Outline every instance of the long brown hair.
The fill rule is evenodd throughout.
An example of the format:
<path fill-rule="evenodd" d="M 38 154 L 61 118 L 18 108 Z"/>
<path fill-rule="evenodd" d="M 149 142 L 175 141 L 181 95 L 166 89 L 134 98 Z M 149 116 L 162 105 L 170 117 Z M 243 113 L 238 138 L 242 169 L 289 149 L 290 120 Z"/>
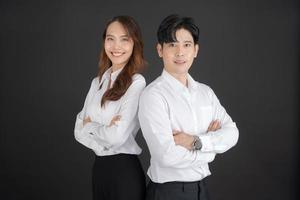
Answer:
<path fill-rule="evenodd" d="M 142 38 L 141 31 L 137 23 L 132 17 L 128 16 L 116 16 L 107 22 L 102 37 L 103 41 L 100 55 L 98 77 L 99 75 L 99 82 L 106 70 L 113 64 L 108 57 L 105 52 L 104 45 L 107 29 L 110 24 L 114 22 L 118 22 L 122 24 L 124 28 L 128 33 L 129 37 L 131 37 L 134 43 L 132 55 L 130 56 L 129 60 L 120 73 L 116 79 L 114 83 L 112 88 L 108 89 L 103 95 L 101 102 L 101 106 L 105 105 L 105 102 L 109 100 L 112 101 L 116 101 L 120 99 L 126 92 L 132 82 L 132 76 L 136 73 L 140 73 L 146 64 L 143 54 L 143 43 Z"/>

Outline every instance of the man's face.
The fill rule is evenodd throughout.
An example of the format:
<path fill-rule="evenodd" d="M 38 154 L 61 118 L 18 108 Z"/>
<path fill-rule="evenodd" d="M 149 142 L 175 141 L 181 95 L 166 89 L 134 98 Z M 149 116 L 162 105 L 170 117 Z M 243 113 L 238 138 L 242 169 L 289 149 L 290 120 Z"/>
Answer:
<path fill-rule="evenodd" d="M 157 50 L 159 55 L 163 60 L 165 70 L 172 74 L 182 75 L 183 74 L 187 74 L 189 69 L 190 68 L 192 64 L 194 59 L 197 55 L 199 47 L 198 44 L 195 45 L 193 38 L 190 32 L 185 29 L 181 28 L 176 31 L 176 36 L 177 42 L 165 43 L 164 43 L 162 47 L 159 43 L 157 46 Z"/>

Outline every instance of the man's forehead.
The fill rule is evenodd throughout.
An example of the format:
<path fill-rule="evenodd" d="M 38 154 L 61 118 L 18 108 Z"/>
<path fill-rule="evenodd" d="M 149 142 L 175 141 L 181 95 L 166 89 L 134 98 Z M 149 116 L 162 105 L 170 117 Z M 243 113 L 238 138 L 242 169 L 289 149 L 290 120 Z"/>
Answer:
<path fill-rule="evenodd" d="M 176 30 L 175 35 L 177 40 L 181 39 L 182 40 L 193 40 L 193 36 L 192 36 L 191 32 L 183 28 Z"/>

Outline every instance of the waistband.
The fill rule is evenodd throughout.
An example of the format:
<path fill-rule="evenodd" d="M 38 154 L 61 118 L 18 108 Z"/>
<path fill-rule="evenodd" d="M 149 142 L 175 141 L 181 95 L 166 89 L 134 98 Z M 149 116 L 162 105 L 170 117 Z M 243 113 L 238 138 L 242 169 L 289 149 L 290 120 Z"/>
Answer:
<path fill-rule="evenodd" d="M 172 190 L 172 189 L 177 190 L 197 190 L 202 188 L 200 187 L 204 187 L 205 181 L 204 179 L 203 179 L 199 181 L 189 182 L 182 182 L 178 181 L 162 183 L 156 183 L 150 180 L 149 183 L 150 188 L 152 186 L 153 186 L 157 188 Z"/>

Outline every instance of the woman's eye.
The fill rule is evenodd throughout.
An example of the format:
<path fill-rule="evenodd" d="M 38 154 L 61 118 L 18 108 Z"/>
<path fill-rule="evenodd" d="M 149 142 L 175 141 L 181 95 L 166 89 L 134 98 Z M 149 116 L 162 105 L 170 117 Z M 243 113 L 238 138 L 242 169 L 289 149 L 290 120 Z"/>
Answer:
<path fill-rule="evenodd" d="M 188 43 L 183 46 L 187 47 L 190 47 L 191 45 L 192 44 Z"/>
<path fill-rule="evenodd" d="M 112 41 L 114 39 L 110 38 L 106 38 L 107 41 Z"/>
<path fill-rule="evenodd" d="M 175 43 L 171 43 L 167 46 L 171 47 L 175 47 Z"/>

